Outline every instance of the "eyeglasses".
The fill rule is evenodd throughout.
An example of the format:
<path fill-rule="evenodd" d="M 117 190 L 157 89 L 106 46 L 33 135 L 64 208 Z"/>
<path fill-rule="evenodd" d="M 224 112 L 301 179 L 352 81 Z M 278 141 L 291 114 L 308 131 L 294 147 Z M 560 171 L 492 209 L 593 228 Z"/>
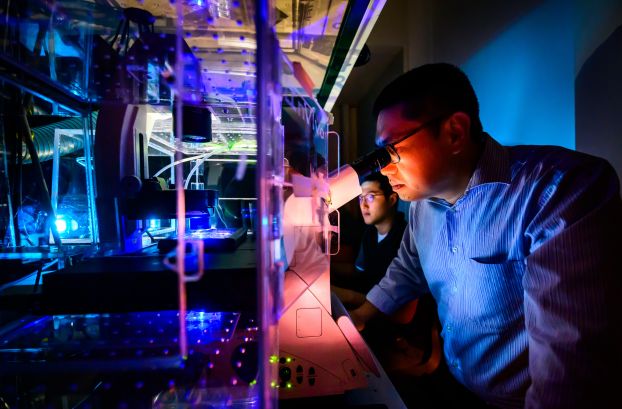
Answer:
<path fill-rule="evenodd" d="M 358 196 L 359 204 L 362 204 L 363 202 L 364 201 L 370 204 L 374 202 L 376 196 L 384 196 L 384 194 L 370 193 L 362 195 L 360 195 Z"/>
<path fill-rule="evenodd" d="M 438 122 L 442 121 L 446 117 L 442 116 L 444 117 L 439 117 L 426 122 L 421 125 L 413 130 L 413 131 L 393 142 L 385 145 L 385 148 L 389 154 L 391 159 L 391 164 L 395 164 L 399 163 L 401 159 L 395 147 L 398 144 L 413 136 L 428 127 Z"/>

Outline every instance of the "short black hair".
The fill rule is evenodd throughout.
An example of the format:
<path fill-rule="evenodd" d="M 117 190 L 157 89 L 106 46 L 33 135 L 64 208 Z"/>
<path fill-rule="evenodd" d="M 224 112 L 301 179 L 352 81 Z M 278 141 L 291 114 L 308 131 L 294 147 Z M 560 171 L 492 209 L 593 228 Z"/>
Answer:
<path fill-rule="evenodd" d="M 394 193 L 388 178 L 384 175 L 378 172 L 370 174 L 363 178 L 361 184 L 365 182 L 378 182 L 383 193 L 387 197 Z"/>
<path fill-rule="evenodd" d="M 423 117 L 427 119 L 432 119 L 450 115 L 456 112 L 463 112 L 470 116 L 471 122 L 471 137 L 476 141 L 480 141 L 483 130 L 479 115 L 479 105 L 477 97 L 469 79 L 461 69 L 454 65 L 446 63 L 435 63 L 421 66 L 404 73 L 385 87 L 375 101 L 373 111 L 375 118 L 383 110 L 399 104 L 404 104 L 405 108 L 403 113 L 404 117 L 411 119 Z"/>

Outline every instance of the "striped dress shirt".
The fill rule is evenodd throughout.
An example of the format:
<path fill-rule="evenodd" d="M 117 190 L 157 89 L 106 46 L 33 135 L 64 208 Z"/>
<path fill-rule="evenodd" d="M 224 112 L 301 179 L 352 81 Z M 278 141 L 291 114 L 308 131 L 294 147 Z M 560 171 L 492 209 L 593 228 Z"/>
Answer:
<path fill-rule="evenodd" d="M 620 258 L 622 254 L 622 205 L 617 174 L 605 160 L 558 147 L 544 146 L 524 146 L 504 147 L 486 134 L 483 152 L 463 196 L 453 204 L 434 198 L 410 203 L 409 224 L 396 257 L 382 280 L 367 294 L 367 299 L 384 313 L 392 313 L 408 301 L 430 291 L 437 301 L 447 364 L 456 379 L 487 402 L 499 407 L 556 408 L 594 407 L 621 407 L 622 392 L 615 392 L 612 386 L 622 387 L 622 292 Z"/>

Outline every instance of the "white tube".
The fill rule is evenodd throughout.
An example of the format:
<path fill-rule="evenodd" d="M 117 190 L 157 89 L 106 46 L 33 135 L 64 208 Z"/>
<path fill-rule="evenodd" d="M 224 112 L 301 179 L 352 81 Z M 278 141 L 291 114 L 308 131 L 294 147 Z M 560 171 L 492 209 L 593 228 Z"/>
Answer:
<path fill-rule="evenodd" d="M 353 168 L 349 165 L 345 165 L 339 169 L 335 176 L 327 178 L 330 191 L 327 200 L 330 210 L 337 209 L 361 194 L 362 190 L 359 181 L 359 176 Z"/>

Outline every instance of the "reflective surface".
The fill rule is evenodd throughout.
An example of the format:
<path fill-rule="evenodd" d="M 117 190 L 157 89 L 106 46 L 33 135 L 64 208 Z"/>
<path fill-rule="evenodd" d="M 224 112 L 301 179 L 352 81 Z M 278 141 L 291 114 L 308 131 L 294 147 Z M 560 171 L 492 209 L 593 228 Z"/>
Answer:
<path fill-rule="evenodd" d="M 178 21 L 183 21 L 184 83 L 186 101 L 199 104 L 209 102 L 217 117 L 232 118 L 230 114 L 216 107 L 234 104 L 241 110 L 235 116 L 253 118 L 248 105 L 254 102 L 254 78 L 256 74 L 254 26 L 254 1 L 216 0 L 182 0 L 183 16 L 178 16 L 176 4 L 167 0 L 100 0 L 61 0 L 54 2 L 32 0 L 11 5 L 10 16 L 4 23 L 5 36 L 1 54 L 12 59 L 18 69 L 34 70 L 36 75 L 48 78 L 79 99 L 92 101 L 111 100 L 165 104 L 171 101 L 171 85 L 174 81 L 176 26 Z M 281 48 L 291 60 L 302 62 L 317 91 L 322 84 L 347 5 L 347 0 L 277 0 L 275 9 L 276 29 Z"/>
<path fill-rule="evenodd" d="M 292 172 L 320 181 L 328 172 L 328 116 L 310 94 L 321 86 L 348 2 L 344 0 L 246 1 L 224 0 L 56 0 L 10 1 L 0 23 L 0 76 L 3 81 L 2 120 L 3 133 L 0 178 L 1 231 L 5 248 L 33 248 L 30 252 L 6 252 L 0 270 L 29 263 L 28 253 L 42 254 L 41 271 L 59 270 L 55 282 L 62 288 L 75 288 L 84 298 L 98 290 L 96 279 L 80 287 L 83 278 L 100 275 L 132 295 L 146 290 L 131 268 L 117 281 L 104 266 L 80 275 L 64 275 L 72 263 L 86 263 L 100 256 L 128 256 L 127 266 L 141 266 L 140 251 L 172 233 L 183 239 L 222 242 L 242 229 L 257 241 L 258 280 L 253 276 L 251 288 L 259 281 L 257 323 L 241 323 L 239 313 L 185 312 L 186 305 L 185 246 L 176 246 L 179 309 L 174 311 L 42 316 L 1 324 L 0 351 L 0 388 L 17 374 L 24 374 L 19 386 L 31 400 L 24 407 L 37 407 L 36 399 L 72 399 L 72 384 L 80 394 L 120 397 L 111 407 L 144 407 L 122 400 L 126 396 L 149 396 L 149 407 L 221 406 L 270 407 L 277 393 L 279 363 L 268 359 L 280 354 L 277 345 L 278 320 L 285 311 L 283 277 L 289 265 L 283 250 L 283 200 L 290 192 Z M 313 216 L 314 232 L 302 238 L 326 261 L 325 245 L 316 241 L 315 226 L 324 224 L 326 205 L 316 193 L 305 200 L 307 213 Z M 147 212 L 166 201 L 142 200 L 154 192 L 175 194 L 177 219 L 167 219 L 168 209 L 147 220 L 130 212 L 130 205 Z M 36 285 L 18 288 L 28 296 L 22 314 L 41 298 L 40 277 L 31 269 L 23 269 Z M 186 191 L 218 191 L 217 206 L 195 200 Z M 66 243 L 94 244 L 82 255 L 69 260 Z M 57 390 L 48 386 L 57 382 L 45 374 L 72 371 Z M 150 382 L 145 374 L 153 369 L 181 371 L 171 378 L 159 371 Z M 235 299 L 240 289 L 234 285 L 216 289 Z M 115 373 L 109 389 L 100 372 Z M 58 252 L 34 250 L 36 245 L 49 249 L 55 244 Z M 307 71 L 304 76 L 292 62 L 301 62 Z M 255 27 L 256 7 L 260 10 L 259 26 Z M 306 86 L 299 81 L 307 74 L 311 80 Z M 4 393 L 17 399 L 14 389 Z M 262 368 L 262 378 L 256 378 L 257 368 Z M 34 142 L 34 157 L 27 142 Z M 123 379 L 128 368 L 136 371 Z M 318 241 L 326 241 L 326 230 Z"/>
<path fill-rule="evenodd" d="M 179 316 L 178 311 L 162 311 L 118 314 L 57 315 L 40 318 L 24 319 L 21 326 L 14 330 L 3 333 L 0 343 L 0 358 L 4 364 L 65 362 L 72 361 L 82 361 L 86 364 L 84 369 L 97 370 L 96 360 L 104 360 L 107 366 L 113 361 L 118 361 L 158 357 L 175 357 L 177 352 Z M 239 319 L 239 314 L 190 311 L 186 315 L 187 331 L 189 342 L 197 353 L 213 353 L 218 346 L 231 340 Z"/>
<path fill-rule="evenodd" d="M 32 376 L 20 385 L 24 397 L 20 402 L 27 407 L 41 407 L 38 401 L 44 401 L 56 408 L 55 394 L 64 394 L 63 401 L 83 404 L 87 407 L 179 408 L 190 407 L 227 407 L 250 408 L 258 407 L 256 390 L 258 329 L 253 319 L 242 318 L 236 313 L 189 311 L 186 316 L 186 326 L 190 350 L 188 360 L 181 360 L 178 355 L 178 311 L 162 311 L 118 314 L 60 315 L 23 319 L 15 329 L 3 332 L 0 343 L 0 394 L 12 393 L 11 378 L 6 374 L 37 373 L 40 378 Z"/>

